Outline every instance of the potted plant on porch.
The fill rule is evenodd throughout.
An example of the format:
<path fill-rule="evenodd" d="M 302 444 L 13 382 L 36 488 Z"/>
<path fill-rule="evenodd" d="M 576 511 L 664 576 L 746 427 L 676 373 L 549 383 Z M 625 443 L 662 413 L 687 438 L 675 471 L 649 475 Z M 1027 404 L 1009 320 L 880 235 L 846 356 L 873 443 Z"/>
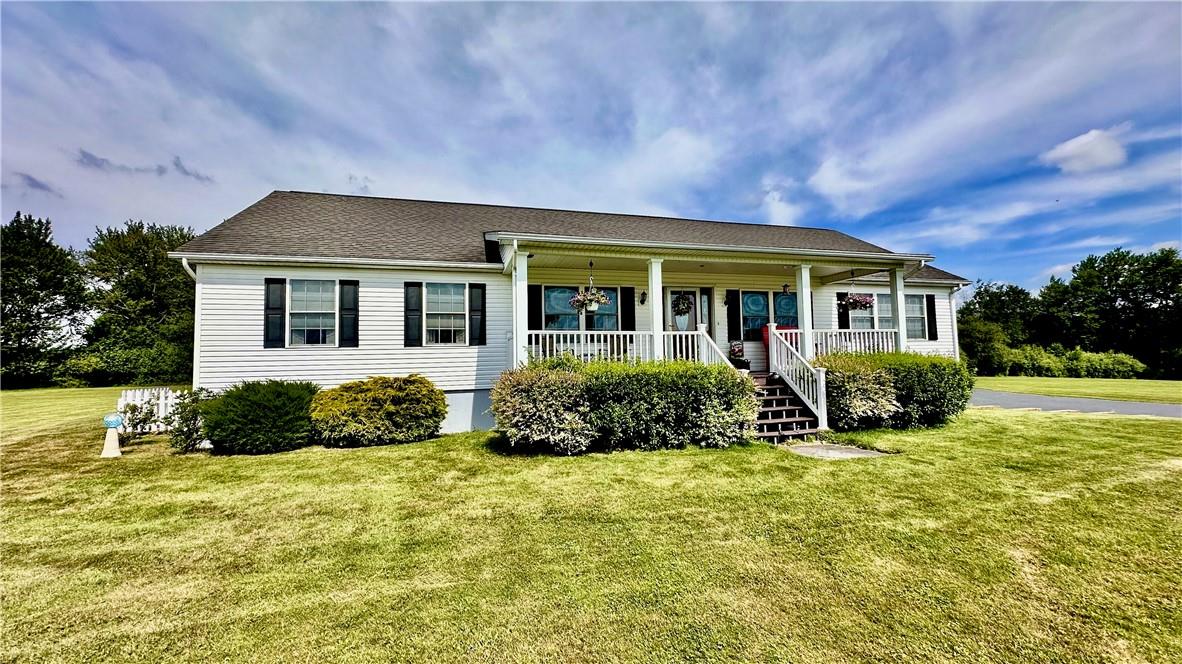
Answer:
<path fill-rule="evenodd" d="M 610 299 L 606 292 L 591 287 L 586 290 L 581 290 L 572 296 L 569 300 L 569 305 L 579 313 L 588 312 L 595 312 L 601 304 L 610 304 Z"/>
<path fill-rule="evenodd" d="M 729 362 L 737 369 L 750 370 L 750 361 L 744 357 L 744 351 L 743 342 L 739 340 L 730 341 L 728 356 Z"/>

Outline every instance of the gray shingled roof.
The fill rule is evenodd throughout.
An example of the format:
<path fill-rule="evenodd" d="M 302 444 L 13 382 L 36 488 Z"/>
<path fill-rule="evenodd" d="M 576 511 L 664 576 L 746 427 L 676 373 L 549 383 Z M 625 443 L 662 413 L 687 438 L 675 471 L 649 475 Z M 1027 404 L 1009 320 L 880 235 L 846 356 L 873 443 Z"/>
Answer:
<path fill-rule="evenodd" d="M 968 284 L 972 281 L 929 264 L 926 264 L 916 270 L 906 273 L 905 280 L 942 281 Z M 876 273 L 871 275 L 856 278 L 859 281 L 888 281 L 887 273 Z"/>
<path fill-rule="evenodd" d="M 485 232 L 508 232 L 641 241 L 775 248 L 891 253 L 885 249 L 834 230 L 545 209 L 281 191 L 274 192 L 180 248 L 180 252 L 342 258 L 396 259 L 459 262 L 486 262 L 484 236 Z"/>

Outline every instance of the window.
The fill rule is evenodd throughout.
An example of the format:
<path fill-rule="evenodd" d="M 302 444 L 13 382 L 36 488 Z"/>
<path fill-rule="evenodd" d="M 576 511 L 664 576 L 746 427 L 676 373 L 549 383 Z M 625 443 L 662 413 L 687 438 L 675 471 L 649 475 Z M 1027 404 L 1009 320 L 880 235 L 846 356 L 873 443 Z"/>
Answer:
<path fill-rule="evenodd" d="M 888 294 L 878 294 L 877 299 L 878 328 L 883 329 L 895 329 L 896 325 L 893 310 L 892 296 Z"/>
<path fill-rule="evenodd" d="M 606 304 L 601 304 L 595 312 L 588 312 L 587 330 L 599 331 L 614 331 L 619 329 L 619 311 L 618 288 L 597 288 L 606 294 L 610 301 Z"/>
<path fill-rule="evenodd" d="M 769 300 L 768 293 L 764 291 L 742 291 L 741 296 L 743 327 L 743 341 L 762 341 L 762 329 L 770 322 L 769 313 Z"/>
<path fill-rule="evenodd" d="M 916 339 L 927 340 L 927 331 L 926 327 L 927 321 L 924 295 L 905 295 L 906 330 L 908 339 Z"/>
<path fill-rule="evenodd" d="M 290 284 L 290 345 L 336 345 L 336 283 L 332 280 L 313 280 L 291 279 Z"/>
<path fill-rule="evenodd" d="M 426 285 L 425 310 L 426 344 L 467 344 L 467 328 L 466 288 L 464 284 L 451 284 L 430 283 Z"/>
<path fill-rule="evenodd" d="M 775 314 L 775 321 L 778 327 L 799 328 L 799 322 L 797 308 L 797 295 L 794 293 L 787 293 L 779 292 L 774 295 L 773 299 Z"/>
<path fill-rule="evenodd" d="M 544 328 L 548 330 L 580 330 L 580 322 L 578 313 L 569 303 L 570 298 L 577 293 L 577 289 L 573 287 L 557 286 L 548 286 L 543 289 Z"/>
<path fill-rule="evenodd" d="M 859 309 L 849 308 L 849 319 L 850 329 L 875 329 L 875 320 L 873 307 L 865 309 Z M 856 296 L 864 298 L 868 298 L 872 301 L 874 300 L 873 296 L 869 294 L 859 293 L 851 293 L 846 297 L 852 296 Z"/>

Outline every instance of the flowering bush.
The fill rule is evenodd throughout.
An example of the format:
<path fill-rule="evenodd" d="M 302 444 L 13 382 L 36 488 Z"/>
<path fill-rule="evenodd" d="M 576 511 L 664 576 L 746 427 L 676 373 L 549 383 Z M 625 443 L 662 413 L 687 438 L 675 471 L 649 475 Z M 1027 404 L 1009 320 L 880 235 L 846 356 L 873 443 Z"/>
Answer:
<path fill-rule="evenodd" d="M 568 304 L 577 311 L 581 312 L 589 308 L 589 304 L 595 306 L 609 304 L 610 300 L 606 292 L 594 288 L 590 288 L 578 292 L 569 299 Z"/>
<path fill-rule="evenodd" d="M 867 310 L 872 308 L 874 300 L 872 295 L 866 294 L 855 294 L 848 294 L 845 299 L 845 303 L 848 309 L 853 310 Z"/>

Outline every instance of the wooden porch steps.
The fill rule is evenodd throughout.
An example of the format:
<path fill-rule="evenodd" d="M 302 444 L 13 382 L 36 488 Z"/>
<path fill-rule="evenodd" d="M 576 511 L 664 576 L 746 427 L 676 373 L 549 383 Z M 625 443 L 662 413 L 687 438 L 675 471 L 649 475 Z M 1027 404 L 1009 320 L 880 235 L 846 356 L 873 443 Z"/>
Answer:
<path fill-rule="evenodd" d="M 767 373 L 751 373 L 757 387 L 757 398 L 761 402 L 756 424 L 756 438 L 773 444 L 792 443 L 813 436 L 818 432 L 816 415 L 803 403 L 792 389 L 780 377 Z"/>

